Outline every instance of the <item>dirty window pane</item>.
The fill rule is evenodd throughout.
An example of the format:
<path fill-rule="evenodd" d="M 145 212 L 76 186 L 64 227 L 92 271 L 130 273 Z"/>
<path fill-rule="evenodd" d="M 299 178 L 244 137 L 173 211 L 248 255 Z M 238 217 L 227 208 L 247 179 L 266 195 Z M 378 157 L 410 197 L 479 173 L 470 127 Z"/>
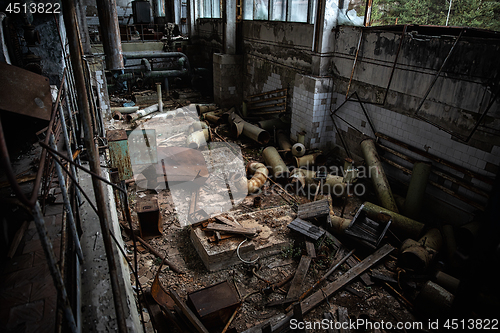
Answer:
<path fill-rule="evenodd" d="M 254 20 L 268 20 L 268 4 L 267 0 L 255 0 Z"/>
<path fill-rule="evenodd" d="M 204 0 L 203 3 L 203 17 L 206 18 L 211 18 L 212 15 L 211 10 L 211 1 L 209 0 Z"/>
<path fill-rule="evenodd" d="M 243 5 L 243 19 L 250 20 L 254 19 L 253 18 L 253 0 L 244 0 Z"/>
<path fill-rule="evenodd" d="M 219 0 L 213 0 L 212 7 L 212 18 L 220 18 L 220 5 Z"/>
<path fill-rule="evenodd" d="M 272 14 L 271 20 L 284 21 L 286 21 L 286 8 L 287 0 L 271 0 Z"/>
<path fill-rule="evenodd" d="M 294 22 L 307 22 L 308 5 L 308 1 L 306 0 L 290 0 L 289 19 L 289 21 Z"/>

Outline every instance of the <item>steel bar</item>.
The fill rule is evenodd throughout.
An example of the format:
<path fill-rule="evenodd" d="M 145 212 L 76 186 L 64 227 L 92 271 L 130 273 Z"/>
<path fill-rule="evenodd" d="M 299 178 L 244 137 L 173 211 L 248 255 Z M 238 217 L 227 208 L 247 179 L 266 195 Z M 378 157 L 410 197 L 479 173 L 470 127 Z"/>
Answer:
<path fill-rule="evenodd" d="M 359 96 L 357 93 L 358 92 L 354 92 L 359 103 L 366 118 L 373 133 L 374 136 L 376 132 L 377 133 L 371 120 L 364 106 L 364 105 Z"/>
<path fill-rule="evenodd" d="M 334 126 L 344 148 L 348 157 L 351 158 L 352 158 L 351 152 L 350 152 L 342 134 L 339 130 L 334 119 L 333 114 L 335 113 L 330 113 L 330 116 L 332 120 L 332 122 Z"/>
<path fill-rule="evenodd" d="M 92 122 L 89 106 L 87 91 L 85 84 L 85 78 L 82 57 L 81 43 L 78 33 L 78 25 L 76 19 L 75 3 L 73 1 L 63 2 L 63 16 L 69 43 L 70 56 L 74 71 L 74 75 L 77 93 L 78 108 L 82 115 L 82 120 L 84 135 L 84 140 L 87 151 L 91 171 L 100 177 L 100 162 L 98 152 L 94 140 L 93 130 L 91 126 Z M 122 333 L 127 332 L 127 326 L 122 293 L 118 279 L 117 270 L 109 229 L 109 223 L 107 213 L 106 201 L 102 185 L 94 176 L 92 180 L 98 211 L 98 214 L 108 265 L 117 320 L 118 331 Z M 99 8 L 105 6 L 104 1 L 98 4 Z"/>
<path fill-rule="evenodd" d="M 73 160 L 72 159 L 73 154 L 68 133 L 64 111 L 61 105 L 59 105 L 59 116 L 61 124 L 63 136 L 67 152 L 68 152 L 69 159 Z M 79 190 L 76 190 L 76 192 L 77 202 L 79 206 L 81 203 L 81 198 Z M 76 169 L 74 165 L 70 164 L 71 170 L 71 171 L 76 179 L 77 176 Z"/>
<path fill-rule="evenodd" d="M 57 266 L 57 260 L 54 253 L 52 245 L 48 237 L 46 228 L 39 204 L 36 201 L 33 211 L 33 217 L 38 233 L 47 261 L 50 272 L 60 300 L 59 304 L 62 308 L 68 325 L 71 332 L 78 333 L 78 331 L 73 313 L 59 268 Z"/>
<path fill-rule="evenodd" d="M 69 223 L 69 225 L 75 245 L 76 252 L 82 263 L 84 258 L 75 222 L 72 208 L 69 200 L 68 193 L 65 180 L 59 163 L 55 163 L 55 167 L 59 182 L 59 186 L 60 186 L 67 215 Z M 53 149 L 57 150 L 53 134 L 51 134 L 50 143 Z"/>
<path fill-rule="evenodd" d="M 414 115 L 417 115 L 428 96 L 433 87 L 447 63 L 454 49 L 461 37 L 465 29 L 462 29 L 459 34 L 455 40 L 455 41 L 447 55 L 440 68 L 434 77 L 433 80 L 427 90 L 422 99 L 415 112 L 414 111 Z"/>
<path fill-rule="evenodd" d="M 363 30 L 361 30 L 360 33 L 360 35 L 357 47 L 352 69 L 349 82 L 346 93 L 346 98 L 348 97 L 350 88 L 352 81 L 356 65 L 358 57 L 360 47 L 363 35 Z"/>

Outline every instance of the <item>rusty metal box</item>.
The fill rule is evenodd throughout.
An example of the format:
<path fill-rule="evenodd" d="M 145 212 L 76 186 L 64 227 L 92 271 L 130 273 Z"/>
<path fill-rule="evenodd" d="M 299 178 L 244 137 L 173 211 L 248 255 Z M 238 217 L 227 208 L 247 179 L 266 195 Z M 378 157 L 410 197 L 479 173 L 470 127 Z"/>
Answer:
<path fill-rule="evenodd" d="M 227 280 L 219 283 L 188 294 L 187 304 L 193 311 L 207 328 L 211 328 L 225 325 L 233 313 L 240 303 L 239 298 L 235 290 Z"/>
<path fill-rule="evenodd" d="M 141 237 L 144 239 L 148 239 L 160 236 L 162 235 L 162 224 L 161 213 L 158 204 L 157 198 L 149 198 L 146 200 L 141 200 L 137 202 L 136 206 L 136 210 L 138 218 Z"/>

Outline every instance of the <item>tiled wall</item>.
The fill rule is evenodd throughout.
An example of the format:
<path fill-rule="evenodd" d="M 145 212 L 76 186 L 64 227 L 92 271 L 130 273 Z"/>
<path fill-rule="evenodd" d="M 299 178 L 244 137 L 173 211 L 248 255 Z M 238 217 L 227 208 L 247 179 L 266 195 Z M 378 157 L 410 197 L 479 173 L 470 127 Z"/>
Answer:
<path fill-rule="evenodd" d="M 223 54 L 219 54 L 215 53 L 213 57 L 214 61 L 213 71 L 214 89 L 214 101 L 219 105 L 225 107 L 240 106 L 242 102 L 242 94 L 243 96 L 242 87 L 242 57 L 238 56 Z"/>

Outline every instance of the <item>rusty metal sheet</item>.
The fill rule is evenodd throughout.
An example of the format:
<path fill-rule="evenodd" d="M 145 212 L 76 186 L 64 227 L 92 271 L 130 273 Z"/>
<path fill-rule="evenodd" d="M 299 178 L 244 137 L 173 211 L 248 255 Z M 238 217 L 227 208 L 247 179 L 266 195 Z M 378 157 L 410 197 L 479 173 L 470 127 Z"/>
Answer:
<path fill-rule="evenodd" d="M 118 168 L 119 180 L 125 180 L 133 178 L 133 171 L 130 159 L 128 143 L 126 132 L 125 130 L 115 130 L 111 131 L 107 131 L 108 145 L 110 156 L 111 164 L 113 168 Z"/>
<path fill-rule="evenodd" d="M 52 106 L 52 102 L 49 79 L 45 77 L 15 66 L 0 62 L 0 76 L 3 80 L 0 80 L 0 109 L 28 116 L 45 120 L 50 120 Z"/>
<path fill-rule="evenodd" d="M 187 304 L 200 319 L 203 324 L 208 328 L 225 325 L 240 302 L 239 297 L 234 289 L 227 280 L 223 282 L 204 288 L 189 294 Z"/>
<path fill-rule="evenodd" d="M 158 156 L 157 173 L 163 175 L 164 171 L 168 182 L 193 182 L 199 186 L 202 186 L 208 178 L 209 174 L 204 157 L 201 152 L 195 149 L 180 147 L 158 147 Z"/>

